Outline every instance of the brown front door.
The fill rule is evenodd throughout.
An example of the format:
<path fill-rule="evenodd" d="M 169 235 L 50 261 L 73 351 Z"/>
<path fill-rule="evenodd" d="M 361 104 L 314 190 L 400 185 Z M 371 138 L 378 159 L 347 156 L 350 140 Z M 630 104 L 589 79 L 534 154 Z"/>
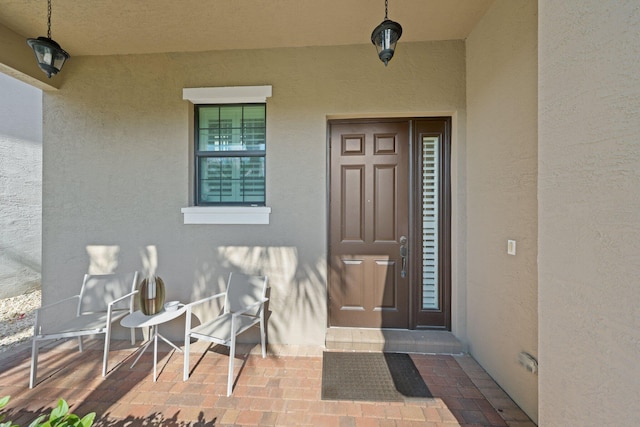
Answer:
<path fill-rule="evenodd" d="M 408 119 L 331 121 L 329 125 L 330 150 L 329 291 L 329 326 L 383 328 L 426 328 L 451 329 L 451 187 L 450 183 L 451 119 L 447 117 Z"/>
<path fill-rule="evenodd" d="M 342 326 L 384 328 L 409 328 L 409 276 L 400 253 L 407 245 L 404 240 L 409 234 L 409 120 L 385 121 L 333 121 L 329 123 L 330 145 L 330 281 L 330 326 Z"/>

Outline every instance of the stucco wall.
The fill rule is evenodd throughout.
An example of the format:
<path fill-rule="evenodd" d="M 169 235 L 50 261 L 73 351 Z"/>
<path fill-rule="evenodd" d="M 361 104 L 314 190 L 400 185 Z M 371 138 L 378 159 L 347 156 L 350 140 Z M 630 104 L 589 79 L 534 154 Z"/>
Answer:
<path fill-rule="evenodd" d="M 518 362 L 519 352 L 526 352 L 538 357 L 537 277 L 537 3 L 533 0 L 502 0 L 495 3 L 475 28 L 466 41 L 467 57 L 467 166 L 468 185 L 467 206 L 468 222 L 467 226 L 468 334 L 470 352 L 532 419 L 537 419 L 537 376 L 524 369 Z M 509 239 L 516 241 L 516 256 L 507 255 L 507 243 Z"/>
<path fill-rule="evenodd" d="M 629 426 L 638 424 L 640 385 L 640 289 L 638 282 L 640 274 L 640 8 L 635 0 L 604 2 L 599 0 L 540 0 L 539 39 L 539 279 L 540 423 L 546 426 Z"/>
<path fill-rule="evenodd" d="M 15 296 L 40 287 L 41 259 L 41 237 L 42 219 L 41 215 L 42 179 L 42 94 L 40 90 L 0 73 L 0 298 Z"/>
<path fill-rule="evenodd" d="M 401 43 L 392 62 L 385 68 L 369 45 L 322 48 L 307 48 L 133 56 L 76 57 L 65 68 L 65 82 L 60 91 L 45 94 L 44 200 L 43 251 L 44 301 L 75 292 L 85 271 L 145 269 L 147 264 L 157 262 L 157 272 L 166 282 L 169 298 L 189 301 L 217 290 L 229 270 L 241 269 L 270 275 L 271 290 L 269 340 L 276 343 L 323 344 L 326 324 L 327 178 L 327 116 L 369 116 L 437 114 L 455 114 L 455 150 L 461 158 L 464 150 L 465 82 L 463 41 L 428 43 Z M 267 203 L 272 209 L 270 225 L 247 226 L 183 225 L 180 209 L 191 199 L 189 139 L 191 105 L 182 99 L 182 87 L 264 85 L 273 85 L 273 96 L 267 101 Z M 465 301 L 455 301 L 454 316 L 461 315 Z M 460 193 L 454 191 L 454 206 L 463 205 Z"/>

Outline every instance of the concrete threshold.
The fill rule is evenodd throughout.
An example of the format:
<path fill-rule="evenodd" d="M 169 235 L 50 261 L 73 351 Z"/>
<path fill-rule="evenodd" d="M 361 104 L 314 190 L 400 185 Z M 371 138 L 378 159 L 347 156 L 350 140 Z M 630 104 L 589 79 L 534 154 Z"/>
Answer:
<path fill-rule="evenodd" d="M 326 330 L 325 345 L 328 350 L 376 351 L 434 354 L 460 354 L 466 352 L 466 348 L 450 331 L 419 330 L 379 329 L 357 328 L 331 327 Z"/>

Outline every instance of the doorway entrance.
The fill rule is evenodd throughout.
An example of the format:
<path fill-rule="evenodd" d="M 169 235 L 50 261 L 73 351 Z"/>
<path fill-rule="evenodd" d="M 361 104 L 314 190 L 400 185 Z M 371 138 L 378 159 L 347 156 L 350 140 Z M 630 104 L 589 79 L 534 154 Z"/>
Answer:
<path fill-rule="evenodd" d="M 329 122 L 330 165 L 329 204 L 329 326 L 412 329 L 421 328 L 450 329 L 450 178 L 450 118 L 339 120 Z"/>

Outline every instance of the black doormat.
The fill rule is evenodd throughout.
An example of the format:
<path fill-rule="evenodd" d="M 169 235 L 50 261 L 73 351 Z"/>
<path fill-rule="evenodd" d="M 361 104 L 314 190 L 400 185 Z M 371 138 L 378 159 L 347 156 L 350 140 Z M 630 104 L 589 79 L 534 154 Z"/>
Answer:
<path fill-rule="evenodd" d="M 341 352 L 323 352 L 322 390 L 322 400 L 386 401 L 402 401 L 413 398 L 428 398 L 432 396 L 427 386 L 424 382 L 410 356 L 402 353 L 363 353 Z"/>

